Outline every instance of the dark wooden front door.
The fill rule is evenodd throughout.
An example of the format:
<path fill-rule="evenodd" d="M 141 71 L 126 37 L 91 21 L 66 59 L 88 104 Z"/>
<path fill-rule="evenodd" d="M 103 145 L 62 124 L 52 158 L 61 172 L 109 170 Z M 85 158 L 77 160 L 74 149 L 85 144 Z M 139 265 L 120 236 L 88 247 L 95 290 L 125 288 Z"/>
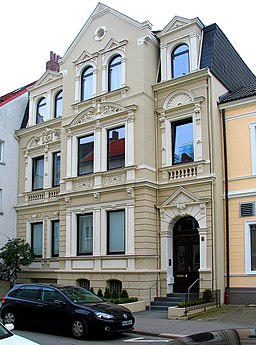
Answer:
<path fill-rule="evenodd" d="M 194 218 L 190 217 L 184 217 L 177 222 L 174 227 L 173 247 L 174 281 L 174 292 L 188 292 L 188 288 L 199 278 L 199 273 L 200 257 L 199 244 L 198 223 Z M 192 287 L 191 292 L 198 292 L 199 286 L 199 281 Z"/>

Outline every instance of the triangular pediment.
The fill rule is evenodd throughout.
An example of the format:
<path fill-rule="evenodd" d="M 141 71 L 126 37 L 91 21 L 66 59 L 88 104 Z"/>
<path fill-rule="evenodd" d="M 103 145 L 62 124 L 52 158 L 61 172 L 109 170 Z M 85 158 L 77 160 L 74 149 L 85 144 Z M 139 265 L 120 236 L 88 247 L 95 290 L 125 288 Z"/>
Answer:
<path fill-rule="evenodd" d="M 193 24 L 197 24 L 199 27 L 203 28 L 204 26 L 202 22 L 201 22 L 199 18 L 190 19 L 178 16 L 175 16 L 164 28 L 158 35 L 159 37 L 168 33 L 171 32 L 178 30 Z"/>
<path fill-rule="evenodd" d="M 40 78 L 33 86 L 30 90 L 32 90 L 37 87 L 48 83 L 58 79 L 62 78 L 62 75 L 60 73 L 49 70 L 46 70 L 45 72 Z"/>
<path fill-rule="evenodd" d="M 128 43 L 126 42 L 128 41 L 124 40 L 120 42 L 112 38 L 113 39 L 110 39 L 106 45 L 102 50 L 102 52 L 106 52 L 107 51 L 116 49 Z"/>
<path fill-rule="evenodd" d="M 97 54 L 90 54 L 88 51 L 84 50 L 83 51 L 79 56 L 74 62 L 75 65 L 80 63 L 84 61 L 93 59 Z"/>
<path fill-rule="evenodd" d="M 162 205 L 162 207 L 165 207 L 176 206 L 180 204 L 188 204 L 186 205 L 193 204 L 201 202 L 200 201 L 198 197 L 194 194 L 189 191 L 183 187 L 179 187 L 171 196 L 166 199 Z"/>

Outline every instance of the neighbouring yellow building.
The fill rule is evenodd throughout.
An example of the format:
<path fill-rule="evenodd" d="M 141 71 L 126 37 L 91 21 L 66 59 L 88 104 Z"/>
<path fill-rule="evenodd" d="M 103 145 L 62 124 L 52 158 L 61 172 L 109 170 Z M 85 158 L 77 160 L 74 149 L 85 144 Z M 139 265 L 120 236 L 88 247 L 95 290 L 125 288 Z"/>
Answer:
<path fill-rule="evenodd" d="M 256 300 L 256 84 L 252 85 L 241 87 L 238 91 L 222 96 L 219 107 L 221 112 L 223 124 L 223 143 L 224 153 L 223 157 L 226 162 L 225 167 L 225 183 L 226 235 L 226 276 L 227 298 L 229 303 L 250 303 L 255 304 Z"/>

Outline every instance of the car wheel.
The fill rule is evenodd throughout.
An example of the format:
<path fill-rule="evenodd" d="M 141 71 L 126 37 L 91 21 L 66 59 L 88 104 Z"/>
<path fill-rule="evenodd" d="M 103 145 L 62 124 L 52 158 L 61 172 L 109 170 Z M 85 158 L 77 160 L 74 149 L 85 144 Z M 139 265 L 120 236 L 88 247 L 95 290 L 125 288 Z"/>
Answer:
<path fill-rule="evenodd" d="M 73 336 L 77 339 L 85 338 L 88 334 L 88 328 L 87 324 L 84 320 L 80 319 L 74 319 L 72 323 L 72 332 Z"/>
<path fill-rule="evenodd" d="M 9 311 L 8 311 L 4 313 L 3 318 L 3 323 L 6 324 L 10 324 L 10 323 L 14 325 L 15 326 L 17 326 L 17 319 L 14 313 L 15 312 Z"/>

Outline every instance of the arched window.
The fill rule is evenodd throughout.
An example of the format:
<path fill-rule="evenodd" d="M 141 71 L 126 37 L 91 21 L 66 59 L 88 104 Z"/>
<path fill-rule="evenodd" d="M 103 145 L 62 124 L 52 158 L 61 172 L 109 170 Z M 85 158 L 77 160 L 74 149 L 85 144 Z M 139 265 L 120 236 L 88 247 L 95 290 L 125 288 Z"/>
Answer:
<path fill-rule="evenodd" d="M 43 98 L 41 98 L 37 104 L 36 117 L 36 124 L 37 124 L 41 123 L 45 121 L 46 113 L 46 100 L 43 96 Z"/>
<path fill-rule="evenodd" d="M 173 78 L 178 77 L 183 75 L 189 73 L 189 49 L 187 45 L 185 44 L 181 44 L 174 49 L 171 55 L 172 79 Z"/>
<path fill-rule="evenodd" d="M 90 290 L 90 281 L 87 279 L 81 279 L 77 282 L 79 282 L 79 286 L 85 289 Z"/>
<path fill-rule="evenodd" d="M 55 97 L 55 102 L 54 117 L 56 118 L 62 116 L 62 105 L 63 101 L 62 103 L 63 97 L 63 92 L 62 90 L 58 92 Z"/>
<path fill-rule="evenodd" d="M 81 76 L 81 101 L 87 100 L 88 99 L 92 97 L 93 85 L 93 68 L 94 67 L 90 66 L 86 68 L 85 68 Z"/>
<path fill-rule="evenodd" d="M 108 282 L 108 286 L 110 291 L 110 293 L 117 292 L 119 295 L 122 291 L 122 282 L 118 280 L 114 279 L 113 280 L 109 280 Z"/>
<path fill-rule="evenodd" d="M 119 55 L 117 55 L 110 60 L 108 70 L 108 91 L 112 91 L 117 89 L 121 87 L 121 56 Z"/>

